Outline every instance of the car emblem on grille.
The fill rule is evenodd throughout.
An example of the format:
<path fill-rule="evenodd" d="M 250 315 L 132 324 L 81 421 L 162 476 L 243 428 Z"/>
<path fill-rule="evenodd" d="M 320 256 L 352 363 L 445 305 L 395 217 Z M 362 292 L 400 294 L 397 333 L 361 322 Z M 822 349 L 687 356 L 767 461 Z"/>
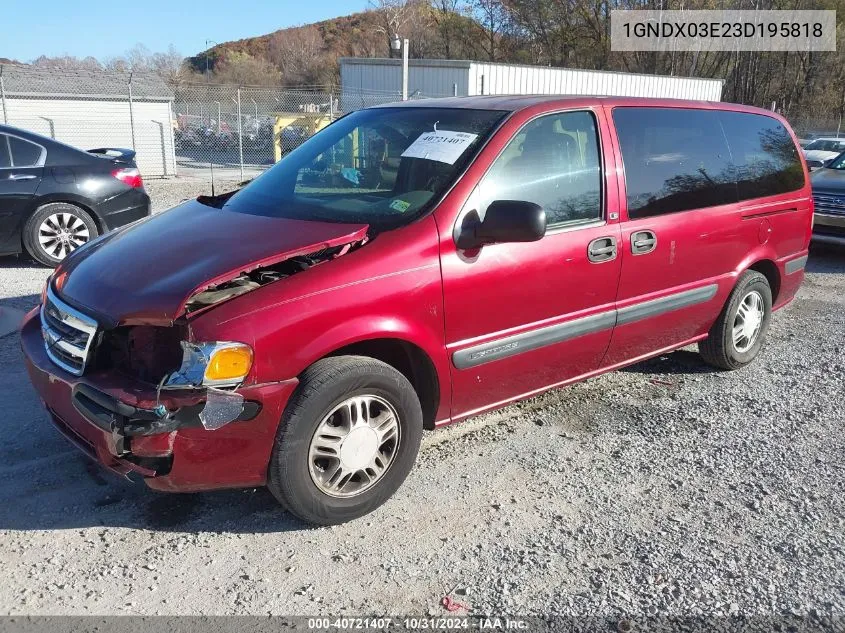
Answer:
<path fill-rule="evenodd" d="M 845 206 L 845 197 L 839 197 L 833 199 L 833 203 L 840 206 Z"/>

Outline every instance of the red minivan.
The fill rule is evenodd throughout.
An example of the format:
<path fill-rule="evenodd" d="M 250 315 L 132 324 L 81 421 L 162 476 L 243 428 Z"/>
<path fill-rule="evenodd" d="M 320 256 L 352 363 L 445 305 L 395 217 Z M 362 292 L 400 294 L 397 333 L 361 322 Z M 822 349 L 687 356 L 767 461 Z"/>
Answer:
<path fill-rule="evenodd" d="M 21 332 L 29 373 L 56 426 L 82 450 L 119 474 L 139 473 L 151 488 L 177 492 L 266 485 L 289 511 L 309 522 L 329 525 L 362 516 L 387 500 L 407 478 L 424 431 L 697 342 L 704 361 L 720 369 L 737 369 L 752 361 L 760 351 L 773 311 L 791 302 L 804 276 L 813 207 L 805 164 L 788 124 L 773 112 L 732 104 L 607 97 L 489 96 L 408 102 L 352 112 L 309 139 L 267 172 L 238 191 L 197 199 L 100 237 L 71 254 L 49 279 L 40 307 L 29 313 Z"/>

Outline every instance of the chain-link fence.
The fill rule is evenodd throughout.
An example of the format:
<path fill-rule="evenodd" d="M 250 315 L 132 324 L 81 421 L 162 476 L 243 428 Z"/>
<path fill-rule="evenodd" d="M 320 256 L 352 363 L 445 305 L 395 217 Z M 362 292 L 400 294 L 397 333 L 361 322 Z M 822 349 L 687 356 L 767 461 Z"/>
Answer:
<path fill-rule="evenodd" d="M 789 117 L 789 121 L 797 136 L 804 141 L 810 142 L 812 139 L 823 138 L 840 138 L 845 137 L 845 121 L 839 116 L 824 117 L 812 116 L 799 116 L 795 117 Z"/>
<path fill-rule="evenodd" d="M 177 89 L 173 105 L 176 158 L 180 175 L 202 176 L 205 171 L 217 168 L 222 178 L 249 178 L 277 161 L 311 135 L 331 122 L 338 114 L 338 95 L 329 91 L 287 91 L 226 85 L 187 85 Z"/>
<path fill-rule="evenodd" d="M 276 89 L 214 84 L 193 84 L 179 87 L 175 92 L 173 107 L 174 117 L 174 138 L 179 174 L 205 178 L 213 169 L 216 176 L 225 179 L 248 179 L 279 160 L 315 133 L 346 112 L 401 100 L 400 92 L 382 92 L 342 91 L 330 89 Z"/>
<path fill-rule="evenodd" d="M 400 100 L 399 92 L 340 91 L 332 88 L 298 89 L 261 88 L 207 83 L 171 85 L 155 74 L 127 73 L 37 68 L 0 64 L 0 114 L 2 123 L 41 134 L 85 150 L 103 147 L 131 148 L 135 151 L 137 164 L 146 178 L 179 176 L 209 180 L 214 176 L 228 180 L 251 179 L 343 113 L 371 106 Z M 414 95 L 418 99 L 439 95 Z"/>

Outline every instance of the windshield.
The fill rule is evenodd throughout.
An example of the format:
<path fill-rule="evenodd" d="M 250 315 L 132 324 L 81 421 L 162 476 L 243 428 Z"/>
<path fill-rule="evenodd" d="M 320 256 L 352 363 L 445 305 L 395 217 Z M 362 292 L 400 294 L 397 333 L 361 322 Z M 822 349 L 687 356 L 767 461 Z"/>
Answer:
<path fill-rule="evenodd" d="M 836 169 L 841 170 L 845 169 L 845 151 L 830 161 L 826 166 L 831 169 Z"/>
<path fill-rule="evenodd" d="M 406 223 L 423 212 L 447 190 L 487 137 L 506 113 L 501 111 L 421 107 L 367 109 L 351 113 L 310 138 L 288 154 L 276 165 L 225 201 L 224 208 L 236 212 L 286 218 L 348 223 L 366 223 L 380 229 Z"/>
<path fill-rule="evenodd" d="M 845 140 L 819 139 L 809 144 L 806 148 L 808 150 L 817 150 L 833 152 L 841 152 L 845 150 Z"/>

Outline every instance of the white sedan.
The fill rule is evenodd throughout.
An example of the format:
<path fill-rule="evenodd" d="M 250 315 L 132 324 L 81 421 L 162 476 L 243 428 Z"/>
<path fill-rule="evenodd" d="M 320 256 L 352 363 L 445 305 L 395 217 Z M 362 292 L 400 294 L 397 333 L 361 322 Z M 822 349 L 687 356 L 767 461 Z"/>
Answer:
<path fill-rule="evenodd" d="M 823 164 L 826 161 L 834 158 L 845 150 L 845 138 L 838 138 L 828 137 L 826 138 L 820 138 L 816 139 L 807 145 L 803 150 L 807 161 L 811 161 Z"/>

